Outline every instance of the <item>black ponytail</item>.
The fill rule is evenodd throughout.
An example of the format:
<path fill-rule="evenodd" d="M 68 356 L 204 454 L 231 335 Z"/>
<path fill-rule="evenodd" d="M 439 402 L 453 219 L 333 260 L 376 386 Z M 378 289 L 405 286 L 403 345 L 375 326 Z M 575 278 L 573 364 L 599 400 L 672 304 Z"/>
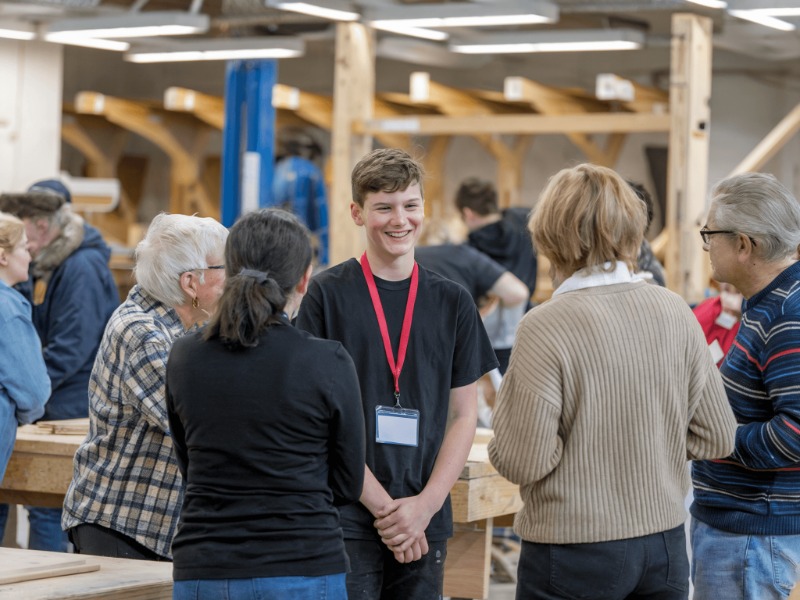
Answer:
<path fill-rule="evenodd" d="M 218 338 L 232 350 L 257 346 L 259 338 L 270 325 L 279 322 L 288 299 L 311 263 L 312 250 L 308 231 L 295 216 L 281 209 L 263 209 L 247 214 L 232 227 L 226 246 L 225 257 L 227 280 L 215 314 L 204 333 L 205 340 Z"/>

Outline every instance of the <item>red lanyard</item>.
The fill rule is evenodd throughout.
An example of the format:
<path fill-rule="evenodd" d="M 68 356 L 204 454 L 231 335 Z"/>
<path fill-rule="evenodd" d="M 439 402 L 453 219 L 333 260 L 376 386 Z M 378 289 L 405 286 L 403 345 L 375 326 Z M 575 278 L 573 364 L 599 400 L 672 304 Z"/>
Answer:
<path fill-rule="evenodd" d="M 413 313 L 418 287 L 418 266 L 415 261 L 412 272 L 411 280 L 401 332 L 397 362 L 395 362 L 385 316 L 373 274 L 370 267 L 366 252 L 361 256 L 361 264 L 378 322 L 388 363 L 394 377 L 395 385 L 395 397 L 398 407 L 400 392 L 399 383 L 400 375 L 406 355 L 413 317 Z"/>

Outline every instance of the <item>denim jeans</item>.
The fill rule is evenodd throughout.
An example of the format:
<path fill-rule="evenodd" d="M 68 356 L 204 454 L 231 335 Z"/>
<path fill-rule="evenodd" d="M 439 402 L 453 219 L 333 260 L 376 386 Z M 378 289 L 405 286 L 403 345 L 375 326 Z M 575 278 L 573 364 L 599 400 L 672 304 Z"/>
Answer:
<path fill-rule="evenodd" d="M 173 600 L 347 600 L 345 581 L 345 573 L 316 577 L 274 577 L 243 579 L 201 580 L 190 580 L 174 581 Z"/>
<path fill-rule="evenodd" d="M 518 567 L 517 600 L 620 600 L 626 599 L 687 600 L 689 588 L 689 565 L 686 549 L 685 529 L 682 525 L 671 530 L 641 537 L 604 542 L 577 544 L 541 544 L 523 541 Z M 728 599 L 724 596 L 717 596 L 717 600 Z"/>
<path fill-rule="evenodd" d="M 58 552 L 67 552 L 69 548 L 69 542 L 67 534 L 61 528 L 62 508 L 27 507 L 29 515 L 30 534 L 28 548 L 34 550 L 40 550 Z"/>
<path fill-rule="evenodd" d="M 69 542 L 67 535 L 61 528 L 61 520 L 62 508 L 44 508 L 26 507 L 29 512 L 29 525 L 30 529 L 28 549 L 62 552 L 68 552 Z M 9 508 L 9 504 L 0 504 L 0 540 L 3 538 L 7 521 Z"/>
<path fill-rule="evenodd" d="M 347 591 L 349 600 L 441 600 L 443 591 L 444 567 L 447 549 L 447 541 L 429 542 L 429 552 L 419 560 L 408 563 L 399 563 L 385 544 L 378 540 L 346 540 L 345 544 L 352 571 L 347 576 Z"/>
<path fill-rule="evenodd" d="M 779 600 L 787 598 L 800 575 L 800 535 L 759 536 L 729 533 L 709 526 L 693 518 L 691 524 L 692 564 L 692 578 L 694 585 L 694 600 Z"/>

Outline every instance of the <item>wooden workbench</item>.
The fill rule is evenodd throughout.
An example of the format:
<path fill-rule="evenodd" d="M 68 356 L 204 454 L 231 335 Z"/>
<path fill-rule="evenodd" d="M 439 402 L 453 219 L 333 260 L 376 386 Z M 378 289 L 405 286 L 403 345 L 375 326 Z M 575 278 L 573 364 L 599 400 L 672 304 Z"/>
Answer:
<path fill-rule="evenodd" d="M 445 575 L 445 595 L 457 598 L 487 598 L 491 565 L 491 546 L 494 517 L 516 513 L 522 507 L 517 487 L 500 476 L 489 462 L 486 447 L 491 432 L 482 429 L 476 437 L 469 459 L 451 493 L 454 527 L 454 537 L 449 541 Z M 83 439 L 82 435 L 45 434 L 38 431 L 35 426 L 22 426 L 18 431 L 15 447 L 0 489 L 0 502 L 60 507 L 72 476 L 72 457 Z"/>
<path fill-rule="evenodd" d="M 97 570 L 6 584 L 0 584 L 0 600 L 85 600 L 168 600 L 172 598 L 172 563 L 66 554 L 9 548 L 0 548 L 0 565 L 7 569 L 18 564 L 24 569 L 31 565 L 84 559 L 88 565 L 100 566 Z"/>

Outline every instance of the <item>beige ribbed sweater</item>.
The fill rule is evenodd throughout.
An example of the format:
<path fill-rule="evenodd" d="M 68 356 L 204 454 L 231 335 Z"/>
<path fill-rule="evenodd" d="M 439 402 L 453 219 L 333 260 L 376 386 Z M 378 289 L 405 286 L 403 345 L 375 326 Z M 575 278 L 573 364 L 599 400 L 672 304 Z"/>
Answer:
<path fill-rule="evenodd" d="M 725 457 L 732 452 L 736 425 L 721 380 L 696 319 L 681 297 L 663 288 L 637 281 L 566 292 L 531 310 L 520 323 L 509 366 L 498 395 L 493 420 L 495 436 L 488 448 L 491 462 L 505 478 L 520 485 L 524 507 L 515 520 L 515 530 L 524 540 L 541 543 L 585 543 L 637 537 L 674 528 L 685 521 L 684 499 L 689 488 L 686 460 Z"/>

